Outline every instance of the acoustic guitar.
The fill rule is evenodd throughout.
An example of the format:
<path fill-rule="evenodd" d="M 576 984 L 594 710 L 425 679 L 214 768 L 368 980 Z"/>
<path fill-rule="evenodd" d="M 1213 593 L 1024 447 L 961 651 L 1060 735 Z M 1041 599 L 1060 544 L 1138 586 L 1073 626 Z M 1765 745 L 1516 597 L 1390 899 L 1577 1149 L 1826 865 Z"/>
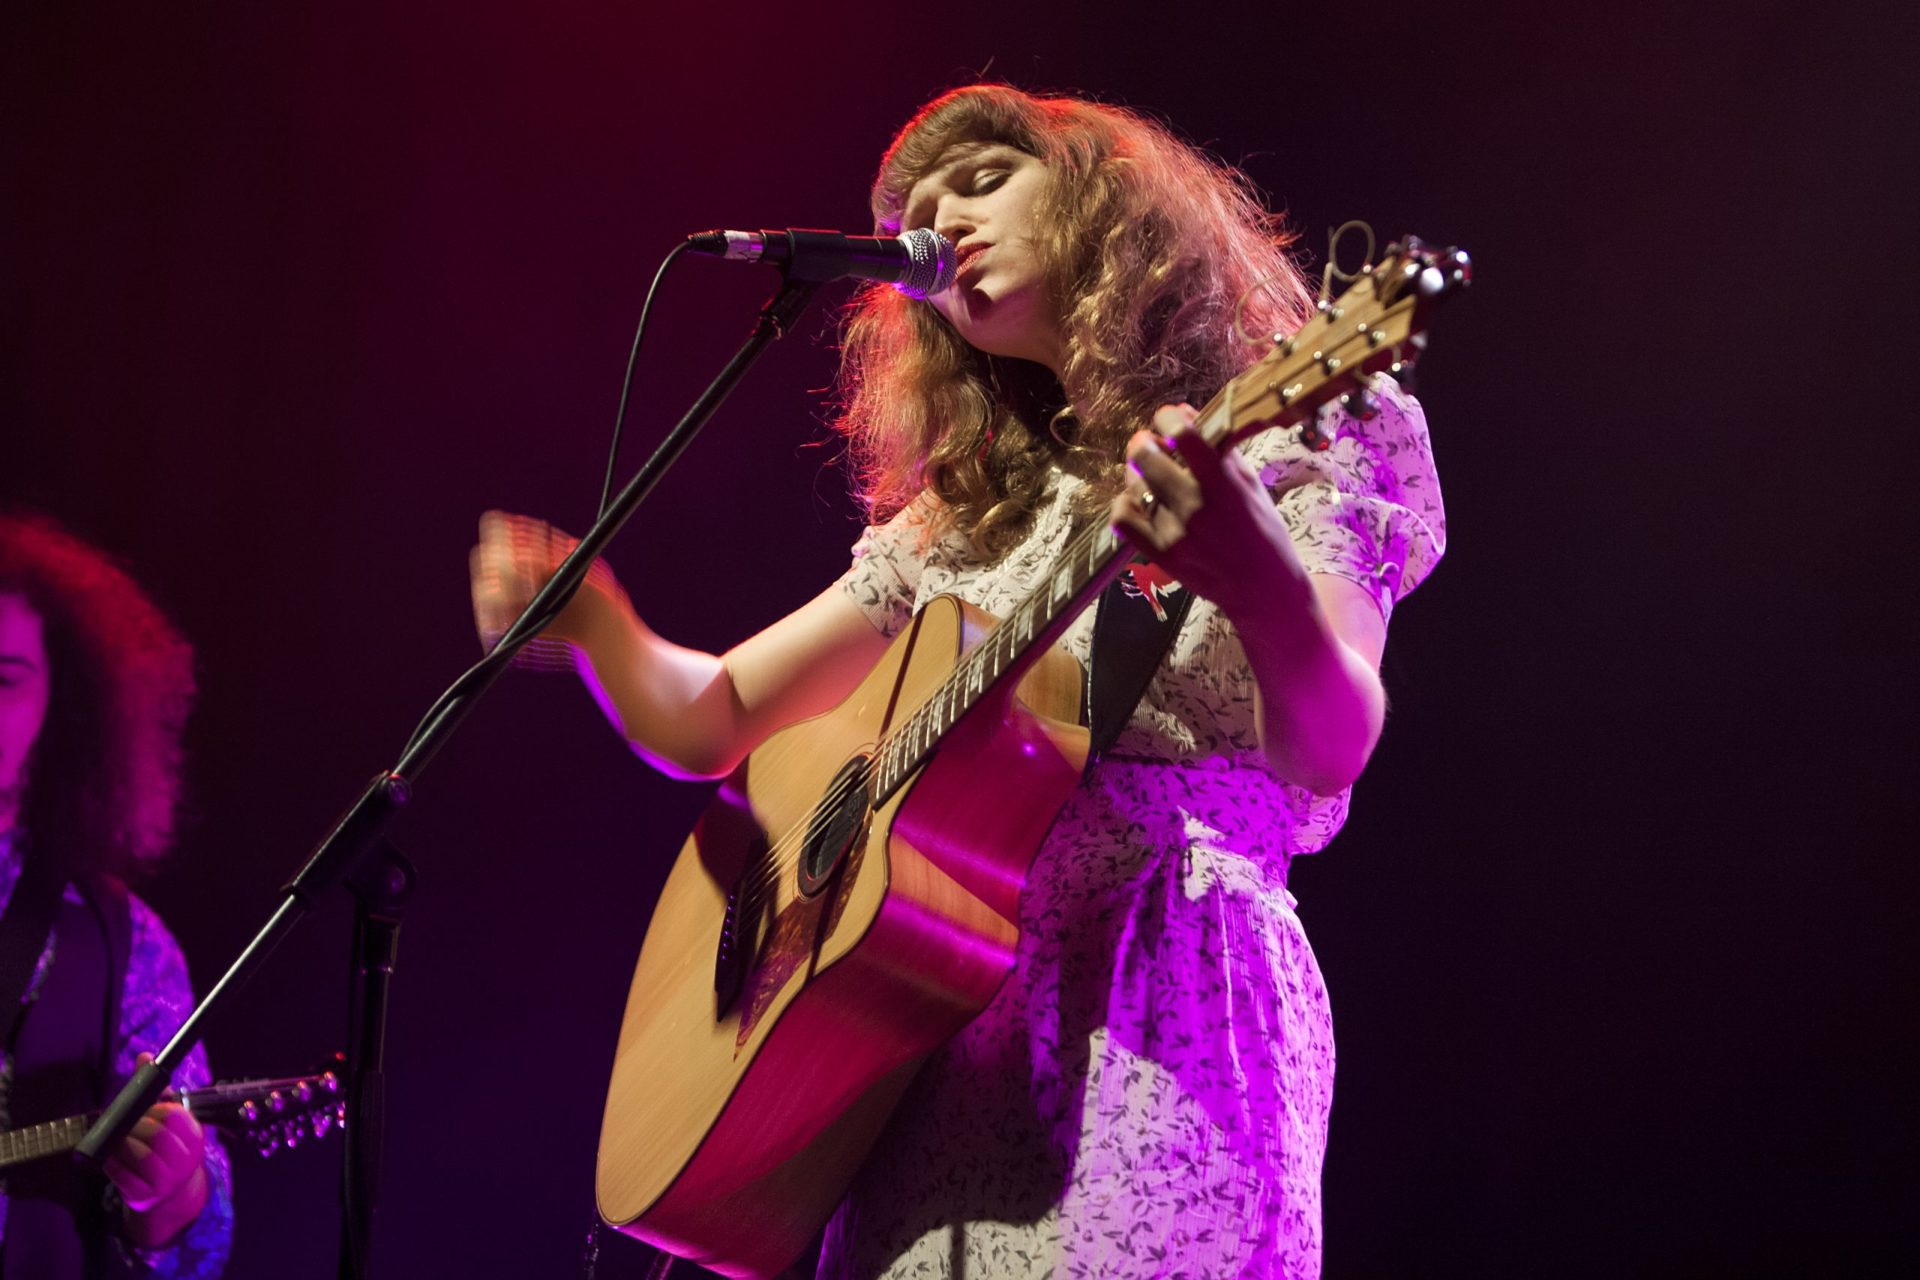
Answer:
<path fill-rule="evenodd" d="M 1050 579 L 1001 621 L 951 596 L 930 600 L 839 707 L 770 736 L 722 785 L 674 863 L 642 943 L 618 1042 L 597 1154 L 598 1209 L 609 1224 L 725 1276 L 770 1278 L 794 1259 L 828 1217 L 923 1058 L 985 1008 L 1014 963 L 1018 896 L 1038 845 L 1083 773 L 1088 743 L 1080 664 L 1052 644 L 1127 564 L 1123 541 L 1099 520 L 1066 547 Z M 1271 427 L 1298 429 L 1309 447 L 1324 448 L 1335 401 L 1360 420 L 1372 415 L 1367 376 L 1403 372 L 1423 348 L 1431 304 L 1470 279 L 1465 253 L 1432 250 L 1409 237 L 1235 379 L 1201 411 L 1195 428 L 1217 449 Z"/>

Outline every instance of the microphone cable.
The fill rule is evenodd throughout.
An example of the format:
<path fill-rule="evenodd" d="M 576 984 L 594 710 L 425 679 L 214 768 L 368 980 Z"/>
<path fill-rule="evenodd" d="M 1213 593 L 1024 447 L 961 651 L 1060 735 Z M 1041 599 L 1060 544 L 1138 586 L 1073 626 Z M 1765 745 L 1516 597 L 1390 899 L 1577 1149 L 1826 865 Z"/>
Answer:
<path fill-rule="evenodd" d="M 671 249 L 661 263 L 646 294 L 624 375 L 614 424 L 604 480 L 595 520 L 605 515 L 611 500 L 617 467 L 617 458 L 633 379 L 652 306 L 657 292 L 670 267 L 689 247 L 689 242 L 683 239 Z"/>

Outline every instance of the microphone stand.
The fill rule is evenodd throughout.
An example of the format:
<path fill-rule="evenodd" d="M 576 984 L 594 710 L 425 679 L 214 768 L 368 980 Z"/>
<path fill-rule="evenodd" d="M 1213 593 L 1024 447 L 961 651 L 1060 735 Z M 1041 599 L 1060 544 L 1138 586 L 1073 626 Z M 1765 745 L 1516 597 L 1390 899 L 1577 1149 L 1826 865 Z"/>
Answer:
<path fill-rule="evenodd" d="M 354 1141 L 344 1165 L 341 1275 L 364 1278 L 379 1154 L 380 1050 L 384 1036 L 386 978 L 397 946 L 399 903 L 413 887 L 411 870 L 385 840 L 385 828 L 410 798 L 414 782 L 518 651 L 573 597 L 592 564 L 769 345 L 791 328 L 828 272 L 789 265 L 775 294 L 763 305 L 749 337 L 486 656 L 454 683 L 429 712 L 393 767 L 376 775 L 287 885 L 280 905 L 157 1056 L 136 1071 L 76 1147 L 76 1157 L 98 1166 L 162 1094 L 180 1062 L 201 1037 L 205 1020 L 260 966 L 277 943 L 317 905 L 320 894 L 349 877 L 357 877 L 361 914 L 350 962 L 356 975 L 352 1034 L 368 1061 L 347 1063 L 349 1125 L 373 1119 L 374 1132 Z M 370 863 L 375 852 L 393 853 Z"/>
<path fill-rule="evenodd" d="M 350 1280 L 365 1274 L 378 1191 L 378 1171 L 383 1147 L 385 1100 L 384 1055 L 388 989 L 396 962 L 402 917 L 417 878 L 410 861 L 384 837 L 345 882 L 355 902 L 349 997 L 349 1023 L 344 1077 L 347 1114 L 343 1135 L 339 1277 Z"/>

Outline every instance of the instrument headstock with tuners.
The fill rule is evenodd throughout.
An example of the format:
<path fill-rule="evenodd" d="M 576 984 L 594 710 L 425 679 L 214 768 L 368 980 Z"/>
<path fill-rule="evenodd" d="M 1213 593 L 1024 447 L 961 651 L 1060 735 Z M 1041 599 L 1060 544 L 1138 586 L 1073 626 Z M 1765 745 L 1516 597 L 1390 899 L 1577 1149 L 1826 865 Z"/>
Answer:
<path fill-rule="evenodd" d="M 1196 428 L 1216 447 L 1225 447 L 1248 435 L 1275 427 L 1300 426 L 1302 442 L 1319 451 L 1332 445 L 1316 411 L 1337 405 L 1362 421 L 1376 413 L 1366 376 L 1384 372 L 1405 382 L 1426 346 L 1426 332 L 1434 304 L 1471 283 L 1471 261 L 1465 252 L 1456 248 L 1436 249 L 1409 235 L 1388 247 L 1380 262 L 1363 266 L 1338 299 L 1321 299 L 1316 314 L 1294 334 L 1274 334 L 1272 351 L 1230 381 L 1202 414 Z"/>
<path fill-rule="evenodd" d="M 345 1100 L 342 1082 L 334 1069 L 308 1076 L 223 1082 L 183 1093 L 181 1100 L 200 1122 L 253 1146 L 264 1157 L 321 1137 L 345 1123 Z"/>

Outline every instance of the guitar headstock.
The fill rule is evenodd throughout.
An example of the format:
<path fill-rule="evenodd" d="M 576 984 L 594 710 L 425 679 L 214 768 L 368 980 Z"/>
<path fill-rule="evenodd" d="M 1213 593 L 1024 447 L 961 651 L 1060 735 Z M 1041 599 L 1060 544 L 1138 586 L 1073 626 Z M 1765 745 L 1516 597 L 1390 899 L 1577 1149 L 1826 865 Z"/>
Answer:
<path fill-rule="evenodd" d="M 1364 419 L 1374 412 L 1365 378 L 1380 372 L 1404 379 L 1424 351 L 1432 309 L 1438 301 L 1466 287 L 1472 279 L 1469 255 L 1457 248 L 1436 249 L 1411 236 L 1388 247 L 1380 262 L 1363 266 L 1340 297 L 1320 303 L 1317 313 L 1294 334 L 1274 334 L 1272 351 L 1233 379 L 1202 415 L 1199 430 L 1219 448 L 1259 431 L 1302 424 L 1302 439 L 1310 448 L 1324 449 L 1331 443 L 1311 421 L 1316 411 L 1339 400 L 1356 417 Z"/>
<path fill-rule="evenodd" d="M 182 1099 L 197 1119 L 229 1136 L 252 1144 L 263 1157 L 322 1137 L 345 1124 L 345 1091 L 337 1070 L 329 1069 L 307 1076 L 223 1082 L 183 1093 Z"/>

